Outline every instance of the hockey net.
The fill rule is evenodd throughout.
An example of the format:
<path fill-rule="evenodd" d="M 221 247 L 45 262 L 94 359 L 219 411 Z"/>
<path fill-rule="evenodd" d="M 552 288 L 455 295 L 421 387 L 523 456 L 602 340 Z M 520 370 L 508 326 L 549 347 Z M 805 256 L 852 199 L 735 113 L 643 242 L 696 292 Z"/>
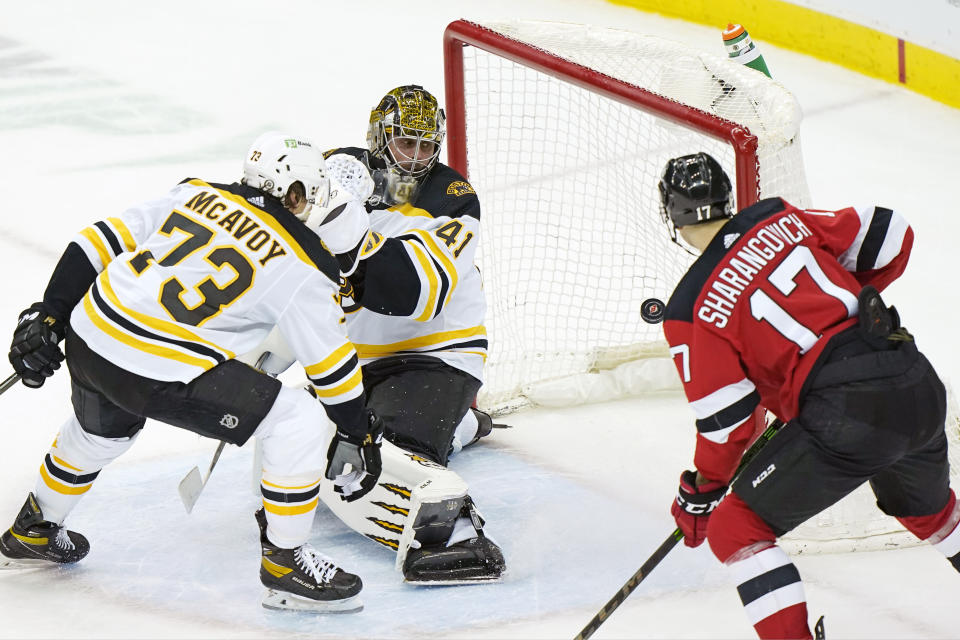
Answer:
<path fill-rule="evenodd" d="M 778 195 L 799 206 L 807 205 L 808 195 L 798 135 L 801 116 L 797 102 L 787 90 L 763 74 L 719 56 L 696 52 L 679 43 L 624 31 L 562 23 L 524 22 L 480 24 L 456 20 L 444 33 L 449 164 L 468 176 L 482 199 L 482 240 L 476 261 L 483 275 L 488 305 L 486 326 L 491 343 L 479 405 L 494 412 L 583 395 L 579 376 L 666 354 L 659 326 L 640 321 L 640 306 L 648 297 L 665 301 L 693 258 L 670 241 L 659 215 L 658 179 L 667 159 L 704 150 L 715 157 L 735 181 L 736 205 L 742 209 L 763 195 Z M 662 366 L 653 372 L 630 373 L 626 379 L 655 384 Z M 676 383 L 671 369 L 662 384 Z"/>
<path fill-rule="evenodd" d="M 703 150 L 714 156 L 734 179 L 738 209 L 773 194 L 799 206 L 810 205 L 798 133 L 802 117 L 796 99 L 779 83 L 727 59 L 656 37 L 591 26 L 545 22 L 477 23 L 457 21 L 448 26 L 444 39 L 449 163 L 470 179 L 481 198 L 483 236 L 476 260 L 483 275 L 488 306 L 486 325 L 491 344 L 479 406 L 499 414 L 532 404 L 565 405 L 680 387 L 659 327 L 640 321 L 640 305 L 650 297 L 665 301 L 693 258 L 669 241 L 659 214 L 658 179 L 667 159 Z M 792 532 L 786 545 L 799 553 L 879 549 L 916 542 L 896 522 L 880 513 L 867 486 Z M 952 457 L 960 450 L 960 422 L 952 394 L 948 425 Z"/>

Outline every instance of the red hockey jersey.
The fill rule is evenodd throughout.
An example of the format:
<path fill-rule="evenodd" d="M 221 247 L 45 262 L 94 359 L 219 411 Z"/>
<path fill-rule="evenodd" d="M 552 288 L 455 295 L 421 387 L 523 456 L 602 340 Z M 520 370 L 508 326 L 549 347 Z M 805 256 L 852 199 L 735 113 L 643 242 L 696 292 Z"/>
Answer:
<path fill-rule="evenodd" d="M 741 211 L 723 226 L 678 284 L 667 306 L 663 329 L 689 401 L 696 415 L 697 439 L 695 466 L 708 479 L 728 482 L 755 428 L 749 416 L 761 404 L 786 422 L 797 415 L 800 389 L 830 337 L 857 323 L 857 293 L 869 283 L 881 290 L 903 273 L 912 245 L 914 233 L 901 215 L 881 207 L 848 208 L 837 211 L 800 210 L 775 197 L 761 201 Z"/>

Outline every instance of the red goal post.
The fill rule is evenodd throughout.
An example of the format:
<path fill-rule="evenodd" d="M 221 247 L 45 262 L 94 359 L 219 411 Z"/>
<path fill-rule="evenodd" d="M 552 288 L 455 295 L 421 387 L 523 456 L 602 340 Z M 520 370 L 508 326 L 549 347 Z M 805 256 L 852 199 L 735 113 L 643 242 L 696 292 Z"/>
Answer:
<path fill-rule="evenodd" d="M 463 53 L 464 46 L 473 46 L 638 109 L 647 111 L 663 119 L 701 132 L 732 145 L 736 159 L 736 182 L 738 207 L 743 208 L 757 201 L 760 193 L 758 177 L 757 137 L 742 125 L 650 91 L 621 79 L 606 74 L 476 23 L 464 20 L 458 20 L 449 24 L 444 34 L 445 89 L 448 136 L 448 164 L 469 179 L 469 160 L 467 154 Z"/>

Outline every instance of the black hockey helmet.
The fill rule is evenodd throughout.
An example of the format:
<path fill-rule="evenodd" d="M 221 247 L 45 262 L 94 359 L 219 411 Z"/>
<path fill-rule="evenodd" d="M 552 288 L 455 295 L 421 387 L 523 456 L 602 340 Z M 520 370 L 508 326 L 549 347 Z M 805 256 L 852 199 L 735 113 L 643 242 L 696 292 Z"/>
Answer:
<path fill-rule="evenodd" d="M 733 214 L 733 198 L 731 181 L 718 162 L 707 153 L 699 152 L 694 154 L 671 159 L 667 162 L 659 183 L 661 217 L 670 230 L 671 238 L 676 242 L 676 228 L 702 223 L 722 218 L 730 218 Z"/>

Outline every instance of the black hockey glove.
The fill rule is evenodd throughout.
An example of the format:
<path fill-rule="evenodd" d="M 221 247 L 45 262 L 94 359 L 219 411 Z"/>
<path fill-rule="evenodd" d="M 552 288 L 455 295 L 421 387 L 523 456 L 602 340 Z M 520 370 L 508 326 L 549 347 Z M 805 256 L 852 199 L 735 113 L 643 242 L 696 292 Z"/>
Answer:
<path fill-rule="evenodd" d="M 65 336 L 65 328 L 63 323 L 52 316 L 43 302 L 37 302 L 20 314 L 9 353 L 9 359 L 16 373 L 20 375 L 23 384 L 31 388 L 40 388 L 47 378 L 53 375 L 65 357 L 58 344 Z"/>
<path fill-rule="evenodd" d="M 365 495 L 376 486 L 382 467 L 380 449 L 384 427 L 383 422 L 372 410 L 367 409 L 368 433 L 361 439 L 338 429 L 334 436 L 327 453 L 328 463 L 325 473 L 327 479 L 333 480 L 335 492 L 339 494 L 342 500 L 350 502 L 356 500 Z"/>

